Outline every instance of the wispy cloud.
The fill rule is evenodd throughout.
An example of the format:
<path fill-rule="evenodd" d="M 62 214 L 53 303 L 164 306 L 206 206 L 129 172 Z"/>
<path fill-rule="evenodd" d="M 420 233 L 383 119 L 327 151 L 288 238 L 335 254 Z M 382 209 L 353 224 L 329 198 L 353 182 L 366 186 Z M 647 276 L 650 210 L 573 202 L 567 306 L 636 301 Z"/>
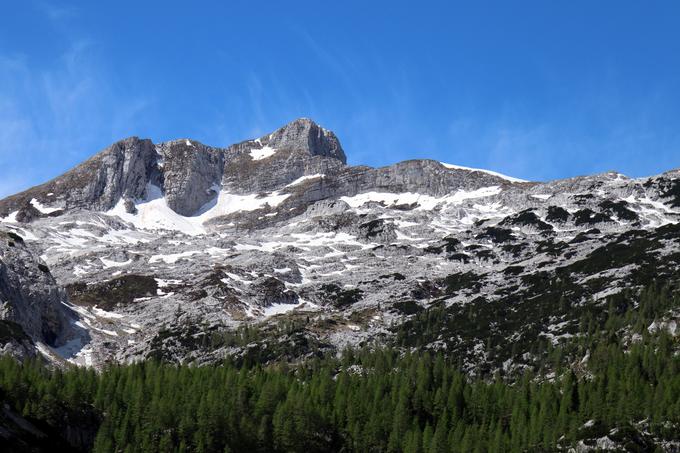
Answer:
<path fill-rule="evenodd" d="M 74 18 L 77 14 L 77 9 L 71 5 L 56 5 L 51 3 L 39 1 L 40 2 L 34 2 L 34 6 L 37 11 L 45 15 L 50 20 L 54 22 L 61 22 L 68 19 Z"/>

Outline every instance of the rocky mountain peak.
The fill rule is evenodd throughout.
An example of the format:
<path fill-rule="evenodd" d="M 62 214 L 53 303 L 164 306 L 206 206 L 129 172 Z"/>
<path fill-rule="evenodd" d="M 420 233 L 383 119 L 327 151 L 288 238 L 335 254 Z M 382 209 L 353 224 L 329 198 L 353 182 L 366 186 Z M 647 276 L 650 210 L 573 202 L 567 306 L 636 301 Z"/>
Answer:
<path fill-rule="evenodd" d="M 307 151 L 313 156 L 319 156 L 330 157 L 338 159 L 344 164 L 346 164 L 346 156 L 342 147 L 337 137 L 333 132 L 323 128 L 310 119 L 306 118 L 300 118 L 291 122 L 270 134 L 260 139 L 262 143 L 276 149 L 291 149 Z"/>

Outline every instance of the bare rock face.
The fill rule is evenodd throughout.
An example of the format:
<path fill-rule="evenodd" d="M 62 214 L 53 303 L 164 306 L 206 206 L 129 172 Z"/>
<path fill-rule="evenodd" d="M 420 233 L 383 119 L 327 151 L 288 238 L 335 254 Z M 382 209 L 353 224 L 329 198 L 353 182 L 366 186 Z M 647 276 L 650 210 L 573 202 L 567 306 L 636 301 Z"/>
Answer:
<path fill-rule="evenodd" d="M 23 210 L 33 215 L 26 216 L 26 220 L 31 220 L 38 215 L 28 207 L 35 204 L 53 206 L 52 210 L 80 208 L 105 211 L 111 209 L 121 198 L 140 199 L 145 198 L 147 184 L 154 175 L 157 155 L 151 141 L 132 137 L 115 143 L 72 170 L 44 184 L 7 198 L 0 205 L 0 215 L 5 216 L 16 211 Z"/>
<path fill-rule="evenodd" d="M 108 211 L 123 199 L 127 213 L 135 213 L 132 203 L 147 199 L 150 185 L 156 186 L 165 198 L 169 207 L 180 215 L 191 216 L 214 198 L 221 189 L 236 193 L 264 192 L 280 189 L 302 176 L 316 174 L 337 174 L 346 166 L 345 154 L 336 135 L 307 119 L 299 119 L 259 139 L 248 141 L 225 148 L 213 148 L 192 140 L 176 140 L 155 145 L 149 140 L 133 137 L 115 143 L 72 170 L 46 183 L 0 201 L 0 218 L 16 212 L 18 221 L 28 223 L 48 215 L 57 216 L 68 210 L 79 209 Z M 327 196 L 325 192 L 319 194 L 317 200 Z"/>
<path fill-rule="evenodd" d="M 294 292 L 286 289 L 285 283 L 275 277 L 267 277 L 254 284 L 254 296 L 257 304 L 261 307 L 269 307 L 276 304 L 296 304 L 298 300 L 298 295 Z"/>
<path fill-rule="evenodd" d="M 225 152 L 228 157 L 225 163 L 222 185 L 232 193 L 242 193 L 264 192 L 279 189 L 303 176 L 319 174 L 330 175 L 340 173 L 346 166 L 346 156 L 335 134 L 319 126 L 309 119 L 298 119 L 264 137 L 230 146 Z"/>
<path fill-rule="evenodd" d="M 15 218 L 18 222 L 25 223 L 29 223 L 34 220 L 38 218 L 42 217 L 42 213 L 31 204 L 27 204 L 17 211 Z"/>
<path fill-rule="evenodd" d="M 9 343 L 20 346 L 28 341 L 43 342 L 51 346 L 60 346 L 70 327 L 67 313 L 61 303 L 65 298 L 47 267 L 36 259 L 25 245 L 23 239 L 13 232 L 0 231 L 0 324 L 1 338 L 5 344 Z"/>
<path fill-rule="evenodd" d="M 97 169 L 95 184 L 88 188 L 88 196 L 84 197 L 87 204 L 91 203 L 101 210 L 107 210 L 114 206 L 121 197 L 136 199 L 145 198 L 147 184 L 153 179 L 157 156 L 150 140 L 141 140 L 134 138 L 113 145 L 108 153 L 104 153 Z"/>
<path fill-rule="evenodd" d="M 250 193 L 267 192 L 283 188 L 297 179 L 306 175 L 322 174 L 326 175 L 338 173 L 344 166 L 339 160 L 320 156 L 310 156 L 306 151 L 293 149 L 283 149 L 266 158 L 254 160 L 250 154 L 241 154 L 225 165 L 224 177 L 222 184 L 225 189 L 233 193 Z"/>
<path fill-rule="evenodd" d="M 336 191 L 343 195 L 351 196 L 364 192 L 371 191 L 397 193 L 420 193 L 438 197 L 446 195 L 459 190 L 473 190 L 483 187 L 509 185 L 508 181 L 502 178 L 482 172 L 453 169 L 447 168 L 437 161 L 423 159 L 421 160 L 411 160 L 380 168 L 358 167 L 350 167 L 338 178 Z"/>
<path fill-rule="evenodd" d="M 349 210 L 349 205 L 345 202 L 341 200 L 322 200 L 312 204 L 306 211 L 304 215 L 310 219 L 317 217 L 325 217 L 337 214 L 341 214 Z"/>
<path fill-rule="evenodd" d="M 305 151 L 314 156 L 320 156 L 333 158 L 339 160 L 346 165 L 346 157 L 338 139 L 334 133 L 319 126 L 310 119 L 303 118 L 294 121 L 274 132 L 265 138 L 261 139 L 262 143 L 276 149 L 287 149 Z"/>
<path fill-rule="evenodd" d="M 179 214 L 187 216 L 192 215 L 200 208 L 216 196 L 218 192 L 224 164 L 224 155 L 221 149 L 209 147 L 194 141 L 184 140 L 177 140 L 164 143 L 158 146 L 158 152 L 163 158 L 162 168 L 164 193 L 169 207 Z"/>
<path fill-rule="evenodd" d="M 308 119 L 298 119 L 265 136 L 223 148 L 213 148 L 191 140 L 176 140 L 155 145 L 150 141 L 133 137 L 116 143 L 67 173 L 47 183 L 0 201 L 0 216 L 5 217 L 12 213 L 17 221 L 27 223 L 49 216 L 58 216 L 70 210 L 108 211 L 122 201 L 125 213 L 136 214 L 136 203 L 162 196 L 170 209 L 183 216 L 194 216 L 203 208 L 209 209 L 221 191 L 239 195 L 275 193 L 292 194 L 286 201 L 287 212 L 276 219 L 281 220 L 301 212 L 316 201 L 356 195 L 364 192 L 417 193 L 440 197 L 461 190 L 474 190 L 484 187 L 509 185 L 510 181 L 488 173 L 451 168 L 431 160 L 412 160 L 380 168 L 347 166 L 345 153 L 336 135 Z M 253 220 L 247 213 L 239 223 L 251 225 L 262 215 L 255 211 Z"/>

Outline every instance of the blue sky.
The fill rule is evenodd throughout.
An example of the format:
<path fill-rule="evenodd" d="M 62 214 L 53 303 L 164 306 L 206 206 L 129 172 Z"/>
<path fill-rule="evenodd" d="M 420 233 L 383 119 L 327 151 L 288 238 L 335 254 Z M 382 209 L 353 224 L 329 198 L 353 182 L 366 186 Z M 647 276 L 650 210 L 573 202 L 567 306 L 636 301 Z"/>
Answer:
<path fill-rule="evenodd" d="M 158 141 L 188 137 L 219 147 L 264 134 L 298 117 L 310 117 L 338 134 L 352 164 L 384 165 L 411 158 L 428 157 L 456 164 L 487 168 L 528 179 L 543 180 L 613 170 L 633 176 L 649 175 L 680 166 L 680 1 L 477 1 L 473 2 L 283 1 L 177 2 L 173 1 L 41 2 L 5 2 L 0 20 L 0 196 L 12 193 L 54 177 L 121 137 L 136 135 Z"/>

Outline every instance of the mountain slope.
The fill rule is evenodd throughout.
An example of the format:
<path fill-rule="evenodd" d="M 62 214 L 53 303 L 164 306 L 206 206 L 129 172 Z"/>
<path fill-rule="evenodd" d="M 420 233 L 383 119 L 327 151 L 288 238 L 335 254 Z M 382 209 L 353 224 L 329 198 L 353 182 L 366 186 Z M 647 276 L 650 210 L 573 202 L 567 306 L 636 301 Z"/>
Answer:
<path fill-rule="evenodd" d="M 680 206 L 680 174 L 676 171 L 638 180 L 612 173 L 540 183 L 526 182 L 485 170 L 470 169 L 428 160 L 412 160 L 381 168 L 348 166 L 339 139 L 331 132 L 303 118 L 261 138 L 217 149 L 187 139 L 154 145 L 149 140 L 129 139 L 116 143 L 73 170 L 45 184 L 0 201 L 1 225 L 21 237 L 46 262 L 88 335 L 69 349 L 51 351 L 72 362 L 99 366 L 108 361 L 124 362 L 146 357 L 203 363 L 229 356 L 243 357 L 253 353 L 263 361 L 279 358 L 293 359 L 370 342 L 446 350 L 462 359 L 466 371 L 484 373 L 510 366 L 530 366 L 537 337 L 556 344 L 578 336 L 578 324 L 587 307 L 605 306 L 616 294 L 635 293 L 659 278 L 671 284 L 677 277 Z M 245 338 L 240 329 L 250 325 L 251 337 Z M 438 315 L 447 322 L 427 320 Z"/>

